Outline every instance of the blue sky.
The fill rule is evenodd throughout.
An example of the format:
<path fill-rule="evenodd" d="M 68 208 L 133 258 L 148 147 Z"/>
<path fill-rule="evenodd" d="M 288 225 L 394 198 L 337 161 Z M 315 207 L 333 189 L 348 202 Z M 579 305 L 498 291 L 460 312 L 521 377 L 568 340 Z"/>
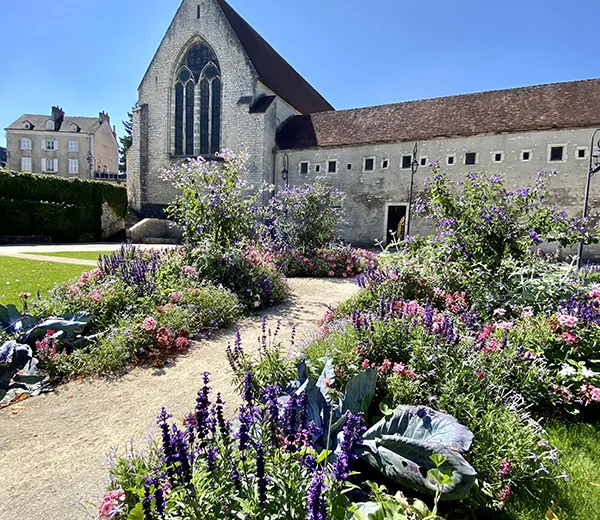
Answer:
<path fill-rule="evenodd" d="M 512 87 L 600 77 L 598 62 L 597 5 L 591 1 L 530 0 L 494 2 L 467 0 L 446 1 L 360 0 L 228 0 L 232 6 L 338 109 Z M 0 69 L 0 128 L 4 128 L 24 113 L 49 113 L 51 106 L 58 104 L 70 115 L 92 116 L 106 110 L 122 136 L 121 121 L 136 100 L 138 85 L 181 0 L 1 0 L 3 57 Z M 6 142 L 2 130 L 0 144 Z"/>

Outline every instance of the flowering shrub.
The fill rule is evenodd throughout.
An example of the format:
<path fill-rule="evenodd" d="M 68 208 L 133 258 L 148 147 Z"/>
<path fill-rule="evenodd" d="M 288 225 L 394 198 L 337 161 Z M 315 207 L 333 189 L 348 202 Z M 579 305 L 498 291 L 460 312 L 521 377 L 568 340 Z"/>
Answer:
<path fill-rule="evenodd" d="M 248 310 L 263 308 L 284 301 L 288 294 L 288 289 L 283 275 L 276 267 L 268 262 L 258 262 L 252 257 L 246 254 L 243 248 L 232 246 L 226 249 L 206 241 L 200 246 L 187 252 L 188 261 L 194 265 L 199 277 L 216 285 L 220 285 L 234 292 L 238 297 L 242 305 Z"/>
<path fill-rule="evenodd" d="M 115 519 L 138 517 L 146 520 L 187 517 L 211 519 L 230 518 L 305 518 L 313 520 L 328 518 L 346 519 L 350 505 L 346 492 L 355 448 L 364 429 L 363 421 L 348 412 L 344 416 L 344 434 L 336 461 L 330 464 L 312 446 L 314 423 L 307 423 L 306 396 L 301 394 L 284 402 L 279 402 L 280 389 L 272 385 L 259 395 L 254 390 L 252 370 L 247 370 L 243 384 L 243 402 L 239 409 L 235 428 L 224 416 L 224 403 L 219 395 L 212 403 L 208 372 L 203 375 L 204 384 L 199 390 L 194 411 L 186 417 L 182 428 L 168 422 L 171 416 L 163 409 L 157 422 L 161 436 L 160 444 L 147 455 L 117 460 L 112 471 L 111 490 L 105 496 L 99 512 L 112 511 Z"/>
<path fill-rule="evenodd" d="M 342 220 L 342 210 L 341 205 L 342 195 L 340 191 L 318 180 L 313 184 L 307 184 L 300 186 L 278 186 L 263 210 L 263 219 L 265 223 L 263 233 L 268 241 L 272 242 L 272 249 L 295 249 L 305 252 L 311 252 L 317 249 L 326 247 L 338 240 L 338 230 Z"/>
<path fill-rule="evenodd" d="M 246 165 L 248 158 L 247 152 L 243 149 L 236 155 L 231 150 L 225 149 L 212 161 L 206 161 L 203 157 L 192 158 L 179 163 L 175 166 L 162 172 L 162 179 L 169 182 L 177 189 L 177 195 L 167 210 L 167 214 L 181 229 L 185 243 L 192 248 L 205 241 L 225 246 L 235 243 L 248 236 L 255 226 L 257 211 L 255 197 L 248 194 L 252 189 L 246 178 Z"/>
<path fill-rule="evenodd" d="M 467 260 L 497 268 L 505 257 L 522 258 L 530 245 L 539 245 L 543 240 L 559 242 L 563 247 L 582 241 L 589 243 L 598 241 L 588 231 L 587 220 L 572 218 L 554 208 L 542 205 L 545 185 L 549 176 L 556 172 L 539 172 L 533 187 L 509 191 L 505 188 L 502 176 L 497 174 L 488 177 L 483 174 L 468 174 L 460 186 L 459 194 L 446 175 L 441 173 L 438 166 L 434 165 L 427 183 L 429 194 L 416 205 L 415 212 L 435 221 L 439 228 L 439 234 L 434 240 L 438 246 L 443 246 L 443 254 L 454 260 Z"/>
<path fill-rule="evenodd" d="M 318 249 L 308 252 L 304 252 L 300 249 L 284 248 L 272 250 L 261 250 L 251 247 L 245 248 L 245 256 L 258 265 L 268 265 L 278 268 L 289 277 L 333 277 L 340 278 L 353 277 L 376 265 L 377 255 L 367 250 L 354 248 L 348 245 L 338 244 L 332 244 L 325 248 Z"/>

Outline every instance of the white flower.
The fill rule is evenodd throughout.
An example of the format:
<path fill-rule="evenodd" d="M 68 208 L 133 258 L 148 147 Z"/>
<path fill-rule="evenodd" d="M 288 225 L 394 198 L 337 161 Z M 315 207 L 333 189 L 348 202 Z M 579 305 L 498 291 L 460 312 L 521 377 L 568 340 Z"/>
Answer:
<path fill-rule="evenodd" d="M 564 365 L 562 369 L 560 370 L 559 375 L 563 376 L 564 377 L 570 376 L 576 374 L 577 372 L 576 368 L 570 365 Z"/>
<path fill-rule="evenodd" d="M 595 374 L 592 370 L 585 367 L 583 367 L 581 372 L 582 376 L 587 378 L 591 378 L 595 376 Z"/>

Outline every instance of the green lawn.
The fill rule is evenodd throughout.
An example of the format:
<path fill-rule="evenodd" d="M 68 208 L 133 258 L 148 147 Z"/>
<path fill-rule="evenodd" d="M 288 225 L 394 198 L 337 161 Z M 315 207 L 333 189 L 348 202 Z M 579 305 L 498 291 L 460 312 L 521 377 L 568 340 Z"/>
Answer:
<path fill-rule="evenodd" d="M 600 518 L 600 424 L 564 423 L 553 421 L 547 427 L 551 442 L 560 449 L 559 460 L 560 469 L 565 471 L 569 479 L 568 483 L 563 479 L 556 480 L 544 493 L 534 493 L 535 497 L 524 493 L 518 497 L 516 506 L 508 516 L 512 520 L 543 520 L 548 508 L 561 520 L 588 520 Z"/>
<path fill-rule="evenodd" d="M 20 301 L 18 296 L 19 292 L 29 292 L 33 298 L 37 295 L 38 289 L 42 296 L 47 295 L 47 291 L 54 287 L 57 282 L 62 282 L 78 276 L 84 271 L 89 270 L 90 266 L 32 260 L 0 256 L 0 304 L 14 303 L 20 308 Z"/>
<path fill-rule="evenodd" d="M 69 258 L 91 260 L 97 260 L 99 256 L 109 255 L 116 251 L 76 251 L 74 252 L 54 252 L 44 253 L 40 252 L 32 253 L 27 253 L 27 254 L 48 256 L 52 256 Z"/>

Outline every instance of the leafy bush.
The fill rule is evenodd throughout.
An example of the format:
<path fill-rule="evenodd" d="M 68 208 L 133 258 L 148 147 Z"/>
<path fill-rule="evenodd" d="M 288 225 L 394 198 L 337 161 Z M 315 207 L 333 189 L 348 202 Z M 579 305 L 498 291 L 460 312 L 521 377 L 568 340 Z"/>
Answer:
<path fill-rule="evenodd" d="M 450 259 L 484 264 L 492 268 L 498 268 L 505 257 L 521 258 L 526 254 L 528 247 L 546 241 L 555 241 L 565 246 L 582 241 L 586 243 L 597 242 L 596 238 L 588 233 L 587 220 L 572 218 L 554 208 L 542 205 L 547 178 L 556 172 L 539 172 L 533 187 L 509 191 L 504 187 L 502 175 L 468 174 L 460 184 L 459 194 L 447 176 L 439 171 L 439 167 L 435 165 L 428 180 L 428 194 L 416 207 L 416 212 L 434 220 L 439 227 L 439 234 L 433 239 Z"/>
<path fill-rule="evenodd" d="M 307 184 L 300 186 L 278 186 L 263 210 L 263 218 L 265 222 L 265 228 L 263 232 L 274 245 L 276 249 L 280 248 L 298 250 L 305 253 L 324 248 L 337 241 L 339 228 L 342 222 L 342 192 L 317 180 L 313 185 Z"/>
<path fill-rule="evenodd" d="M 217 285 L 221 285 L 235 293 L 244 307 L 249 310 L 263 308 L 284 301 L 288 294 L 288 290 L 284 275 L 273 265 L 246 254 L 243 248 L 231 245 L 226 249 L 210 241 L 207 241 L 186 253 L 186 260 L 194 271 L 196 276 Z"/>
<path fill-rule="evenodd" d="M 125 188 L 105 182 L 75 179 L 66 179 L 58 176 L 37 174 L 0 169 L 0 210 L 19 217 L 10 220 L 10 226 L 0 224 L 0 234 L 13 235 L 37 235 L 48 234 L 56 241 L 66 241 L 97 240 L 101 238 L 101 219 L 103 203 L 107 203 L 119 217 L 124 218 L 127 212 L 127 197 Z"/>
<path fill-rule="evenodd" d="M 185 243 L 192 248 L 207 241 L 215 245 L 229 246 L 247 237 L 251 232 L 256 221 L 256 197 L 249 194 L 253 187 L 246 181 L 248 153 L 243 149 L 236 155 L 230 150 L 223 150 L 214 161 L 207 161 L 203 158 L 189 159 L 162 173 L 163 180 L 170 182 L 179 192 L 167 210 L 167 214 L 181 229 Z"/>

